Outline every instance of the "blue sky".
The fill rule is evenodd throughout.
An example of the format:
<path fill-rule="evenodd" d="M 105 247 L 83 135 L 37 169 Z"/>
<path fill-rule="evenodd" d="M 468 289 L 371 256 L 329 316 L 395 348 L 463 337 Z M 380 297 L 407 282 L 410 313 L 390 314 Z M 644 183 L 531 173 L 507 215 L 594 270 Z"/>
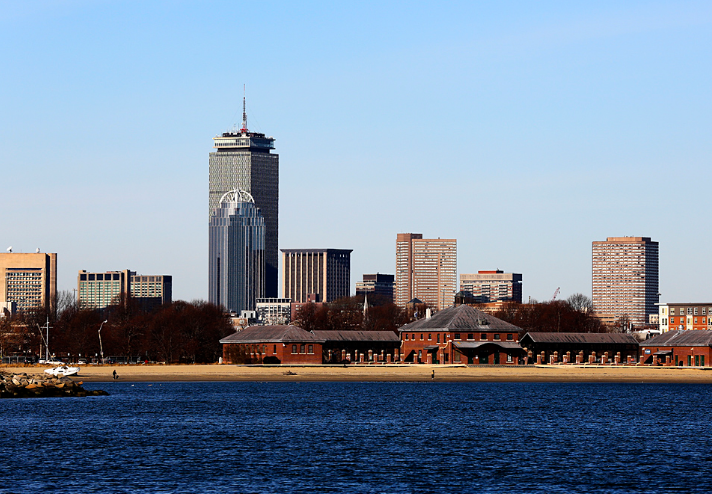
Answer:
<path fill-rule="evenodd" d="M 711 178 L 712 3 L 666 1 L 592 2 L 201 2 L 75 1 L 0 2 L 0 179 L 2 183 L 0 237 L 16 251 L 57 251 L 60 289 L 76 288 L 76 272 L 130 269 L 146 274 L 173 274 L 175 299 L 207 299 L 207 211 L 208 159 L 213 137 L 241 120 L 242 86 L 247 85 L 248 128 L 274 136 L 280 159 L 280 248 L 352 248 L 352 285 L 366 272 L 394 273 L 396 233 L 407 232 L 458 240 L 458 273 L 497 268 L 524 274 L 524 296 L 545 300 L 560 286 L 562 298 L 577 292 L 591 295 L 591 242 L 611 236 L 649 236 L 660 242 L 660 289 L 663 301 L 709 301 L 712 297 L 706 280 L 712 278 L 708 252 L 712 243 L 707 192 Z"/>

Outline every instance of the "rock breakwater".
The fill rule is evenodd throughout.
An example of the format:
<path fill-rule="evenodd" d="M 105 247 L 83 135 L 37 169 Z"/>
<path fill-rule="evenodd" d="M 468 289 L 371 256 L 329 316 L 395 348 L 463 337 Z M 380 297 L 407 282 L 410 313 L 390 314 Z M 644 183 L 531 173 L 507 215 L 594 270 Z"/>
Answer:
<path fill-rule="evenodd" d="M 108 395 L 107 391 L 95 390 L 86 390 L 78 383 L 68 377 L 57 377 L 45 375 L 24 373 L 14 374 L 4 372 L 0 372 L 0 398 L 24 398 L 47 397 L 69 397 L 102 396 Z"/>

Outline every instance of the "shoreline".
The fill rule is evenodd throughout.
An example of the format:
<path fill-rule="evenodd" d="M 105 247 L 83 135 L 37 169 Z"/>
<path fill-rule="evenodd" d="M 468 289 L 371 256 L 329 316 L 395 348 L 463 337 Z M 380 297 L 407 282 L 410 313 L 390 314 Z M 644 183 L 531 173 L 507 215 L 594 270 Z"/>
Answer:
<path fill-rule="evenodd" d="M 119 365 L 85 366 L 71 379 L 85 383 L 97 383 L 114 382 L 113 373 L 115 369 L 119 377 L 118 382 L 347 382 L 522 382 L 559 383 L 563 382 L 610 383 L 669 383 L 712 384 L 712 368 L 629 366 L 572 365 L 510 366 L 415 365 L 351 365 L 347 367 L 322 365 L 306 366 L 295 366 L 282 365 L 270 366 L 219 364 L 159 364 L 155 365 Z M 43 373 L 46 366 L 24 366 L 2 365 L 0 370 L 7 372 L 35 374 Z M 435 380 L 431 377 L 434 370 Z"/>

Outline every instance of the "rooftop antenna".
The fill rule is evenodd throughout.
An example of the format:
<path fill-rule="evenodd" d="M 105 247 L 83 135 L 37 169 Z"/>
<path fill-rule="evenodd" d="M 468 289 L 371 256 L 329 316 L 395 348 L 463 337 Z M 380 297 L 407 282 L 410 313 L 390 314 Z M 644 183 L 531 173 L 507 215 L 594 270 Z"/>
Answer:
<path fill-rule="evenodd" d="M 7 248 L 7 252 L 12 253 L 12 246 L 10 246 Z"/>
<path fill-rule="evenodd" d="M 245 103 L 246 98 L 245 97 L 245 86 L 243 83 L 243 118 L 241 132 L 248 132 L 247 125 L 247 119 Z"/>

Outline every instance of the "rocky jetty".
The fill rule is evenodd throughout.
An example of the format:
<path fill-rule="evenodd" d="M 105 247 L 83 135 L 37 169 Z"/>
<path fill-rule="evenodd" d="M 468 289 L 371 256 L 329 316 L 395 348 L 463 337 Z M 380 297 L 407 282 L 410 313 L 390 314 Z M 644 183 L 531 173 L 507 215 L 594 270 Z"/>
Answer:
<path fill-rule="evenodd" d="M 30 374 L 25 373 L 15 374 L 0 372 L 0 398 L 23 398 L 46 397 L 70 397 L 101 396 L 108 395 L 107 391 L 95 390 L 86 390 L 78 383 L 68 377 L 57 377 L 48 375 Z"/>

